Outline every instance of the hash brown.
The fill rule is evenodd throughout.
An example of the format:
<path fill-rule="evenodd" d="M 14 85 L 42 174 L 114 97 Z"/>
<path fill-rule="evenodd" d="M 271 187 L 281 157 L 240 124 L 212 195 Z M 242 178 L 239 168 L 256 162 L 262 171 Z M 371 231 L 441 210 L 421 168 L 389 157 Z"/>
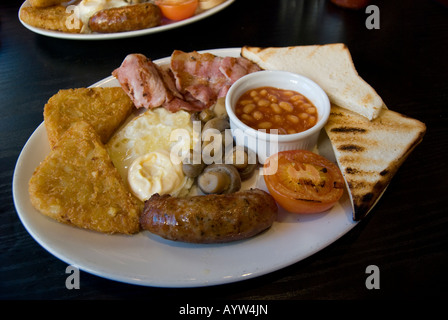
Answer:
<path fill-rule="evenodd" d="M 24 6 L 20 11 L 20 19 L 27 24 L 34 27 L 53 31 L 57 31 L 69 33 L 80 33 L 82 26 L 82 22 L 73 15 L 65 6 L 59 5 L 54 5 L 56 6 L 42 7 Z"/>
<path fill-rule="evenodd" d="M 49 99 L 44 108 L 44 121 L 48 136 L 50 147 L 53 148 L 62 134 L 75 122 L 81 120 L 85 121 L 92 125 L 101 138 L 102 143 L 107 143 L 109 139 L 120 125 L 128 118 L 134 108 L 133 103 L 121 87 L 96 87 L 92 88 L 85 88 L 67 89 L 61 90 Z"/>
<path fill-rule="evenodd" d="M 97 132 L 85 120 L 74 123 L 64 134 L 50 153 L 36 169 L 29 182 L 29 192 L 32 205 L 41 213 L 55 220 L 85 229 L 106 233 L 134 234 L 140 231 L 139 218 L 143 205 L 140 201 L 132 196 L 112 162 Z"/>

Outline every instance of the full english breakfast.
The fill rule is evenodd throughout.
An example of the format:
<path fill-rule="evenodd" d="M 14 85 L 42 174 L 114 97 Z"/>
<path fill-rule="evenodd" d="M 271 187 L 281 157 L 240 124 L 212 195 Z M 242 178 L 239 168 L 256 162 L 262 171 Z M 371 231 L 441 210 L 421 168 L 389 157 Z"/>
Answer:
<path fill-rule="evenodd" d="M 200 13 L 211 9 L 225 1 L 221 0 L 107 0 L 28 0 L 28 4 L 21 8 L 19 15 L 22 20 L 31 26 L 43 29 L 62 32 L 87 34 L 92 33 L 113 33 L 140 30 L 151 28 L 173 21 L 184 20 Z"/>
<path fill-rule="evenodd" d="M 349 96 L 345 89 L 349 84 L 329 85 L 327 76 L 335 77 L 342 68 L 337 62 L 348 58 L 347 48 L 340 44 L 307 47 L 265 48 L 242 47 L 240 57 L 221 57 L 208 53 L 173 51 L 170 62 L 161 66 L 142 54 L 129 54 L 112 73 L 119 85 L 112 88 L 82 88 L 62 91 L 51 97 L 44 109 L 44 121 L 48 131 L 59 125 L 57 133 L 49 134 L 51 152 L 31 177 L 29 189 L 32 204 L 39 211 L 53 219 L 100 232 L 133 234 L 145 230 L 167 239 L 196 243 L 218 243 L 246 239 L 269 229 L 275 223 L 279 206 L 291 213 L 315 213 L 330 210 L 347 189 L 354 206 L 353 220 L 361 220 L 374 205 L 399 167 L 417 144 L 422 140 L 426 127 L 421 122 L 385 108 L 380 97 L 373 97 L 374 91 L 353 70 L 353 64 L 345 64 L 351 77 L 337 79 L 365 88 L 364 92 L 370 99 Z M 256 151 L 236 144 L 223 102 L 228 90 L 238 79 L 257 71 L 289 68 L 308 71 L 307 64 L 319 64 L 313 79 L 325 88 L 332 102 L 331 115 L 325 128 L 336 158 L 337 165 L 313 151 L 295 150 L 279 152 L 262 164 L 258 162 Z M 242 188 L 243 183 L 256 173 L 260 176 L 274 161 L 277 170 L 263 176 L 268 192 L 256 188 Z M 308 119 L 316 113 L 310 104 L 296 93 L 288 92 L 287 96 L 297 96 L 302 113 L 307 113 Z M 293 52 L 302 51 L 314 54 L 294 56 Z M 116 119 L 106 120 L 101 111 Z M 274 65 L 273 55 L 281 61 Z M 283 114 L 284 122 L 290 114 Z M 377 113 L 379 100 L 382 105 Z"/>

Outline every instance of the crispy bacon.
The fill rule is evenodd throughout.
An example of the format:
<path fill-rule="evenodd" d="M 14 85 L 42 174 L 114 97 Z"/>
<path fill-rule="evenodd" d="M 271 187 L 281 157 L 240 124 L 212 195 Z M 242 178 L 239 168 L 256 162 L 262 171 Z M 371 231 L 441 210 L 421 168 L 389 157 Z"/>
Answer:
<path fill-rule="evenodd" d="M 136 107 L 149 109 L 162 106 L 173 113 L 179 110 L 196 111 L 201 111 L 213 105 L 219 97 L 224 97 L 232 84 L 241 77 L 249 73 L 261 70 L 257 65 L 244 58 L 224 57 L 219 57 L 209 53 L 201 54 L 195 51 L 190 53 L 174 50 L 169 68 L 163 68 L 158 66 L 142 54 L 131 54 L 126 57 L 120 67 L 111 72 L 116 77 L 123 89 L 133 101 Z"/>

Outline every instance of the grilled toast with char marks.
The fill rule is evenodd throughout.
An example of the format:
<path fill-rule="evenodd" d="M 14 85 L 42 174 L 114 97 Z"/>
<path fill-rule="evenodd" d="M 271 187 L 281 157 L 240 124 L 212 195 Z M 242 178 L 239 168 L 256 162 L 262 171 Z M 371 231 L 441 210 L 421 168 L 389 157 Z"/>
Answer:
<path fill-rule="evenodd" d="M 384 108 L 375 120 L 369 121 L 364 117 L 339 106 L 332 105 L 329 120 L 324 128 L 331 142 L 337 161 L 346 181 L 354 208 L 353 215 L 353 220 L 359 220 L 368 214 L 382 194 L 399 168 L 415 147 L 421 142 L 426 131 L 426 126 L 418 120 L 410 118 L 401 114 Z"/>

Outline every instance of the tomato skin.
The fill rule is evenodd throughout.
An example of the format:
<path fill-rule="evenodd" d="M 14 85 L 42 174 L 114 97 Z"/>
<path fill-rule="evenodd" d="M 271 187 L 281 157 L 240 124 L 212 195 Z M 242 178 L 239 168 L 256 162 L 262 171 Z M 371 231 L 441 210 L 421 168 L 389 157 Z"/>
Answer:
<path fill-rule="evenodd" d="M 159 7 L 163 15 L 168 19 L 177 21 L 186 19 L 191 17 L 194 15 L 199 4 L 199 0 L 159 0 L 155 2 Z"/>
<path fill-rule="evenodd" d="M 331 209 L 340 199 L 344 191 L 344 180 L 340 169 L 333 163 L 321 156 L 310 151 L 302 150 L 293 150 L 289 151 L 283 151 L 269 157 L 264 165 L 264 180 L 269 191 L 279 205 L 289 212 L 293 213 L 306 214 L 319 213 Z M 273 174 L 267 173 L 275 167 L 277 168 Z M 267 169 L 272 165 L 271 169 Z"/>

